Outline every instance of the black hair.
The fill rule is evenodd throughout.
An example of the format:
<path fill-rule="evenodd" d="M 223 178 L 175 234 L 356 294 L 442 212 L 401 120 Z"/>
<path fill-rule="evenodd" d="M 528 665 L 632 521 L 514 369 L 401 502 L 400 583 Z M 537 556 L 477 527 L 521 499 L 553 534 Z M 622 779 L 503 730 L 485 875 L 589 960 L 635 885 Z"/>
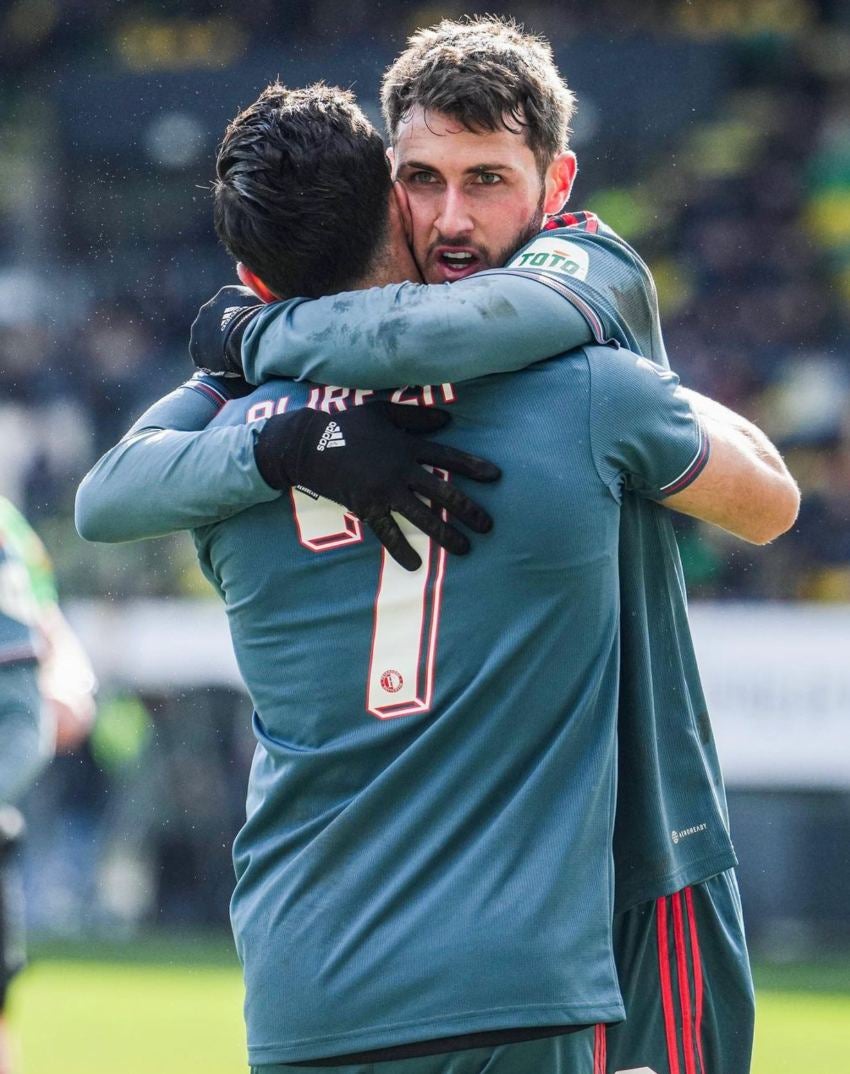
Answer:
<path fill-rule="evenodd" d="M 313 297 L 349 289 L 368 272 L 386 241 L 391 176 L 381 137 L 357 105 L 350 91 L 318 83 L 302 89 L 289 89 L 275 81 L 229 124 L 217 157 L 213 189 L 215 230 L 228 251 L 256 274 L 279 297 Z"/>

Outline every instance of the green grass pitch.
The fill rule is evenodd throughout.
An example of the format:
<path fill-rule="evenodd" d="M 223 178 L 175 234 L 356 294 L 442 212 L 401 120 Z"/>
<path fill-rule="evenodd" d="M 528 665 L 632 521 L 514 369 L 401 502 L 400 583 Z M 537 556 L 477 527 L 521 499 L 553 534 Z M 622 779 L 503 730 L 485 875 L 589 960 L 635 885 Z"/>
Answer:
<path fill-rule="evenodd" d="M 25 1056 L 23 1074 L 182 1074 L 247 1074 L 241 1013 L 241 980 L 228 947 L 221 945 L 157 942 L 131 946 L 88 948 L 84 958 L 77 948 L 43 951 L 13 990 L 11 1017 Z M 850 1074 L 850 964 L 757 970 L 758 998 L 757 1040 L 753 1074 Z"/>

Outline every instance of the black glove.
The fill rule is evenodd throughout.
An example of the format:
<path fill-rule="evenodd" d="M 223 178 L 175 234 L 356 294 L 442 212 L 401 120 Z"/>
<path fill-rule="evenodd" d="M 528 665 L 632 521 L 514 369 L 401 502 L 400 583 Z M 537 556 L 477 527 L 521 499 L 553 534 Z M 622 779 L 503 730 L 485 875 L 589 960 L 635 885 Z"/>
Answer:
<path fill-rule="evenodd" d="M 229 376 L 242 376 L 243 370 L 241 352 L 242 339 L 253 319 L 264 306 L 248 288 L 233 285 L 220 289 L 216 295 L 201 307 L 191 327 L 189 349 L 195 366 L 214 375 Z"/>
<path fill-rule="evenodd" d="M 407 570 L 416 570 L 421 564 L 420 558 L 405 538 L 390 512 L 398 512 L 451 553 L 466 554 L 470 546 L 466 536 L 442 519 L 442 507 L 475 532 L 486 533 L 493 527 L 491 517 L 453 485 L 423 468 L 426 463 L 478 481 L 495 481 L 500 475 L 499 468 L 483 459 L 413 434 L 434 432 L 447 424 L 451 416 L 444 410 L 376 401 L 334 414 L 308 409 L 269 418 L 257 437 L 254 449 L 258 470 L 272 488 L 300 487 L 342 504 L 367 523 L 392 556 Z M 422 502 L 417 493 L 431 500 L 432 508 Z"/>

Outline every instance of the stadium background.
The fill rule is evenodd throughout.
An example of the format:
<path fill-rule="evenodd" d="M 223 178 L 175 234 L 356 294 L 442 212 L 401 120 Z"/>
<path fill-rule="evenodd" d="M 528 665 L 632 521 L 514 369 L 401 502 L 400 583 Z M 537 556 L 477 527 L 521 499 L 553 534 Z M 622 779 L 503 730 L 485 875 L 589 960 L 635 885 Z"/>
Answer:
<path fill-rule="evenodd" d="M 29 1049 L 49 1048 L 33 1005 L 68 1003 L 38 972 L 101 956 L 89 985 L 109 979 L 109 967 L 156 949 L 145 936 L 223 935 L 232 877 L 228 847 L 240 820 L 251 748 L 248 705 L 232 669 L 221 613 L 196 569 L 188 538 L 114 547 L 84 545 L 72 530 L 73 495 L 80 477 L 147 404 L 189 374 L 186 331 L 198 305 L 234 275 L 212 232 L 208 188 L 215 146 L 227 120 L 275 75 L 293 86 L 320 78 L 352 87 L 376 121 L 379 77 L 410 31 L 444 16 L 484 10 L 511 13 L 548 36 L 580 104 L 573 142 L 581 166 L 572 206 L 593 209 L 637 247 L 656 275 L 669 354 L 686 383 L 757 419 L 782 448 L 804 494 L 799 524 L 774 549 L 753 549 L 686 521 L 678 528 L 700 650 L 725 767 L 751 943 L 765 980 L 789 984 L 782 966 L 817 962 L 803 983 L 848 995 L 850 980 L 839 957 L 850 952 L 850 413 L 850 8 L 846 0 L 567 0 L 522 6 L 321 0 L 155 3 L 97 0 L 17 0 L 0 6 L 0 444 L 0 489 L 26 511 L 55 557 L 64 603 L 90 648 L 102 682 L 99 723 L 88 746 L 56 762 L 30 798 L 29 902 L 32 932 L 43 955 L 20 1002 Z M 232 969 L 205 941 L 171 950 L 170 962 Z M 850 1070 L 845 1061 L 807 1070 Z"/>

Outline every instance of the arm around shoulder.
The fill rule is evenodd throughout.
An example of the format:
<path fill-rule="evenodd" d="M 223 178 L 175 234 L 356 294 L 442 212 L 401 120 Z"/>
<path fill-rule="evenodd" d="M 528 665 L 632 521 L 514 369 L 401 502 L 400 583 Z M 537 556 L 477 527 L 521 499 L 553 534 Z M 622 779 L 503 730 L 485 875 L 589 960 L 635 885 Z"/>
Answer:
<path fill-rule="evenodd" d="M 704 468 L 687 488 L 663 499 L 664 506 L 718 526 L 751 543 L 762 545 L 769 543 L 791 528 L 796 520 L 800 503 L 799 489 L 776 448 L 757 426 L 724 406 L 695 392 L 681 388 L 700 420 L 710 443 L 710 455 Z"/>
<path fill-rule="evenodd" d="M 85 540 L 112 543 L 152 538 L 212 523 L 281 494 L 267 485 L 258 471 L 253 448 L 257 428 L 246 425 L 205 428 L 222 404 L 206 383 L 192 381 L 155 403 L 135 424 L 125 437 L 98 461 L 83 480 L 77 492 L 75 510 L 76 529 Z"/>

